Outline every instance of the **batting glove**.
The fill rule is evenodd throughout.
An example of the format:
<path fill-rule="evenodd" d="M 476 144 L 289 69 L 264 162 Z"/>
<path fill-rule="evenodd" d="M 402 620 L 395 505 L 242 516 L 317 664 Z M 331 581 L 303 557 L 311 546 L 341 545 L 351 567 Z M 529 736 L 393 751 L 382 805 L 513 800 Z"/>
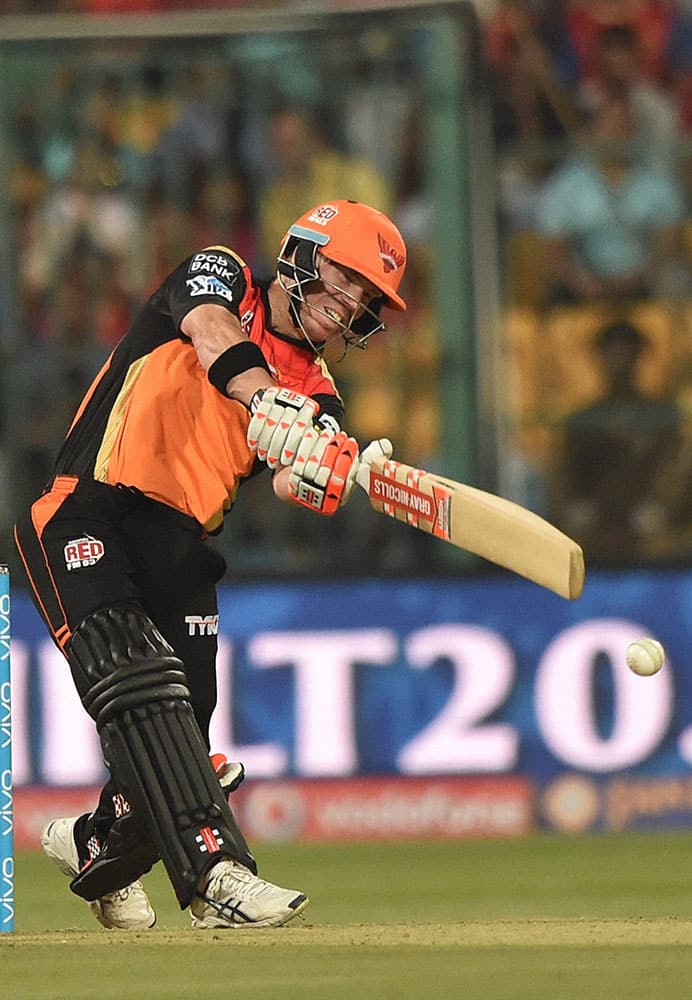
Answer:
<path fill-rule="evenodd" d="M 313 428 L 305 433 L 299 446 L 289 479 L 289 493 L 296 502 L 318 513 L 328 516 L 333 515 L 348 498 L 355 482 L 355 471 L 358 465 L 358 442 L 342 431 L 335 435 L 328 431 L 319 432 Z"/>
<path fill-rule="evenodd" d="M 284 388 L 273 387 L 255 392 L 250 404 L 252 414 L 247 433 L 247 442 L 251 450 L 272 469 L 292 465 L 305 434 L 311 430 L 319 408 L 317 403 L 305 395 Z"/>

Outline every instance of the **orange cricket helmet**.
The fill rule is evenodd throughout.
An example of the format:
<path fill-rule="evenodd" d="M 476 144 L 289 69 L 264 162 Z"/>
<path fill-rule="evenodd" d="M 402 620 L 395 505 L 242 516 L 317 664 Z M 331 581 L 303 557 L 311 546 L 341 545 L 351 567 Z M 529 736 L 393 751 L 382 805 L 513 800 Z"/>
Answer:
<path fill-rule="evenodd" d="M 336 199 L 317 206 L 304 213 L 289 229 L 282 242 L 279 261 L 285 260 L 295 247 L 294 241 L 308 241 L 327 258 L 364 276 L 382 292 L 384 304 L 400 311 L 406 310 L 406 303 L 397 292 L 406 267 L 407 253 L 401 233 L 387 215 L 374 208 L 352 200 Z"/>
<path fill-rule="evenodd" d="M 407 305 L 397 291 L 406 266 L 406 249 L 402 236 L 389 218 L 380 211 L 356 201 L 337 199 L 317 206 L 304 213 L 289 229 L 282 242 L 277 261 L 277 273 L 280 284 L 289 297 L 291 317 L 316 352 L 320 353 L 327 344 L 313 344 L 301 320 L 301 309 L 310 283 L 322 280 L 320 272 L 320 255 L 359 274 L 373 284 L 382 294 L 372 299 L 359 317 L 354 310 L 350 322 L 341 325 L 340 334 L 344 341 L 344 353 L 350 347 L 365 348 L 371 336 L 385 328 L 380 314 L 383 304 L 403 312 Z"/>

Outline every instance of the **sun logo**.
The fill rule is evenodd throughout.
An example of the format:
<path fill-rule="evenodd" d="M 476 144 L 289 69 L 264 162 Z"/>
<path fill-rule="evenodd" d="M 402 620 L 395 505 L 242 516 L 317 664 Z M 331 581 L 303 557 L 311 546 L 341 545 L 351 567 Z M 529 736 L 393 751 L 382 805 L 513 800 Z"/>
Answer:
<path fill-rule="evenodd" d="M 385 273 L 397 270 L 405 264 L 405 256 L 390 246 L 380 233 L 378 233 L 379 255 L 383 263 Z"/>

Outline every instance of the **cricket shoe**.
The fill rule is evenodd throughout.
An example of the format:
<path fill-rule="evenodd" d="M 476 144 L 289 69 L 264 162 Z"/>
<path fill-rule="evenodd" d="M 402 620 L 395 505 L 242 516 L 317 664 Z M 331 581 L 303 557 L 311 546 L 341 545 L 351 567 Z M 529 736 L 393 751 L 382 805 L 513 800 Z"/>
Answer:
<path fill-rule="evenodd" d="M 275 927 L 286 923 L 299 914 L 308 904 L 308 897 L 297 891 L 280 888 L 254 875 L 244 866 L 230 859 L 225 859 L 216 863 L 208 874 L 205 888 L 198 893 L 190 908 L 193 928 Z"/>
<path fill-rule="evenodd" d="M 109 893 L 98 899 L 89 903 L 89 907 L 98 921 L 106 928 L 139 931 L 152 928 L 156 922 L 156 915 L 140 881 L 136 881 L 122 889 Z M 62 873 L 72 878 L 78 875 L 80 868 L 79 857 L 74 838 L 74 829 L 77 817 L 56 819 L 48 824 L 41 835 L 41 844 L 45 853 L 56 865 Z"/>

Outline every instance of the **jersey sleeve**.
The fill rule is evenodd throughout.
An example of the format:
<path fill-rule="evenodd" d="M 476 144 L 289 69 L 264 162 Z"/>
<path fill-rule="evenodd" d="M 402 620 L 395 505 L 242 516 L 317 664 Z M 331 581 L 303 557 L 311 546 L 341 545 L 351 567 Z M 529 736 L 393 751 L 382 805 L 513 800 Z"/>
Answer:
<path fill-rule="evenodd" d="M 184 260 L 165 280 L 153 299 L 153 304 L 164 312 L 168 313 L 178 329 L 185 315 L 198 305 L 209 303 L 222 305 L 239 318 L 240 307 L 247 285 L 243 261 L 229 249 L 214 247 L 205 249 Z"/>

